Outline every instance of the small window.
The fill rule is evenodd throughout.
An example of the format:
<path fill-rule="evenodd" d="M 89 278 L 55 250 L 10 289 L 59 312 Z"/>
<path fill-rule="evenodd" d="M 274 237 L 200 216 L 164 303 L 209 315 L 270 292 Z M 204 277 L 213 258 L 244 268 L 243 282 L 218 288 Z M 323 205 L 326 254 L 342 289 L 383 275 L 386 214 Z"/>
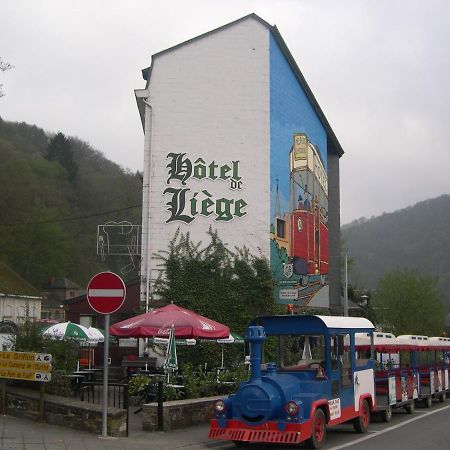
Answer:
<path fill-rule="evenodd" d="M 364 348 L 362 349 L 358 349 L 356 352 L 356 366 L 359 367 L 363 367 L 367 366 L 369 361 L 371 357 L 371 349 L 369 348 Z"/>
<path fill-rule="evenodd" d="M 80 316 L 80 325 L 84 326 L 88 328 L 93 325 L 93 316 L 89 315 Z"/>
<path fill-rule="evenodd" d="M 286 236 L 286 223 L 284 220 L 280 219 L 277 218 L 277 237 L 281 238 L 285 238 Z"/>

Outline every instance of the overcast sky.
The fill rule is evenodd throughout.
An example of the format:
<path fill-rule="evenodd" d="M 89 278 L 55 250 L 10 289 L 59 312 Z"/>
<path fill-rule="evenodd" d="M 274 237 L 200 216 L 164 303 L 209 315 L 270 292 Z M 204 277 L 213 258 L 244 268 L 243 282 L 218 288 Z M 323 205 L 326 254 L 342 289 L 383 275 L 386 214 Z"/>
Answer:
<path fill-rule="evenodd" d="M 0 58 L 16 66 L 11 70 L 0 74 L 0 83 L 6 96 L 0 99 L 0 115 L 4 120 L 28 122 L 51 132 L 60 131 L 88 142 L 115 162 L 134 171 L 143 169 L 143 135 L 133 90 L 146 87 L 140 70 L 150 65 L 152 54 L 254 12 L 271 24 L 276 24 L 342 145 L 346 153 L 341 159 L 341 222 L 346 223 L 356 218 L 389 212 L 450 191 L 450 89 L 450 2 L 446 0 L 370 0 L 341 1 L 300 0 L 256 1 L 234 0 L 221 1 L 179 0 L 156 1 L 76 0 L 0 0 Z"/>

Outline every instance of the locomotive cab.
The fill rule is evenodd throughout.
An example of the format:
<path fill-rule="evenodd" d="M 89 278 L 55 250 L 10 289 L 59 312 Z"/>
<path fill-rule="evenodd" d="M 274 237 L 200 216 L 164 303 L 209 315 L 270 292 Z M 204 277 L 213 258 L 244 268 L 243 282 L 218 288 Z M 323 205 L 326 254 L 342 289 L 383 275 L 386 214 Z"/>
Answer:
<path fill-rule="evenodd" d="M 299 443 L 306 440 L 314 449 L 321 444 L 325 437 L 327 423 L 330 426 L 355 419 L 355 429 L 366 432 L 374 403 L 373 360 L 370 354 L 355 354 L 355 334 L 363 332 L 371 336 L 373 332 L 373 326 L 367 319 L 343 317 L 317 316 L 274 316 L 256 319 L 246 330 L 246 341 L 250 344 L 251 360 L 251 375 L 249 380 L 241 384 L 237 392 L 223 401 L 216 402 L 215 411 L 216 418 L 211 421 L 210 438 L 247 442 Z"/>

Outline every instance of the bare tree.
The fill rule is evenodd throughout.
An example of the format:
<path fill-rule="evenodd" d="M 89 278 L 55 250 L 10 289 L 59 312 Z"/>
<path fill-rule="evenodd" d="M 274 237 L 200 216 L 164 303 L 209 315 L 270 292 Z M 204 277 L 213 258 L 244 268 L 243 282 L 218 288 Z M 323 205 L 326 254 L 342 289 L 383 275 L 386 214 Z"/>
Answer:
<path fill-rule="evenodd" d="M 9 63 L 3 61 L 1 57 L 0 58 L 0 71 L 3 72 L 4 72 L 13 68 L 15 66 L 13 66 Z M 2 84 L 0 84 L 0 97 L 2 97 L 5 95 L 2 90 Z"/>

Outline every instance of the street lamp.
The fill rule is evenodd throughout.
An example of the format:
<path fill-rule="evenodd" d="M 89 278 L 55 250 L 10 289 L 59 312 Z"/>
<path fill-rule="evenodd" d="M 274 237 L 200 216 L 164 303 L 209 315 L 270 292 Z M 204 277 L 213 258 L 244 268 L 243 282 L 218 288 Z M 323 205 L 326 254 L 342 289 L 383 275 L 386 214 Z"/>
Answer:
<path fill-rule="evenodd" d="M 348 315 L 348 258 L 347 249 L 345 249 L 344 268 L 344 299 L 343 312 L 345 317 L 349 316 Z"/>

